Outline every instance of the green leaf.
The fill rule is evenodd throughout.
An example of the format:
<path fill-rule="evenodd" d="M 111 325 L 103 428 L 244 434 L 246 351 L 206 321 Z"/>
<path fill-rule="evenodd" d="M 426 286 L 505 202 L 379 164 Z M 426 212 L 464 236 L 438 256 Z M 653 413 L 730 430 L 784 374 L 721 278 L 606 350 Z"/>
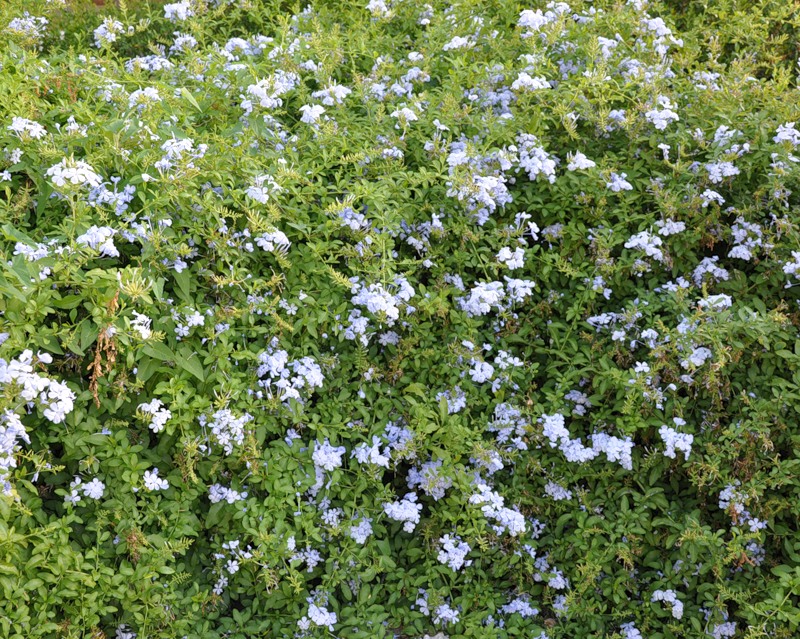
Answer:
<path fill-rule="evenodd" d="M 189 269 L 185 269 L 178 273 L 174 273 L 174 279 L 178 287 L 176 292 L 183 301 L 189 304 L 193 304 L 190 291 L 190 276 Z"/>
<path fill-rule="evenodd" d="M 181 87 L 180 91 L 182 96 L 190 102 L 198 111 L 202 112 L 202 109 L 190 91 L 186 87 Z"/>
<path fill-rule="evenodd" d="M 439 402 L 439 416 L 442 423 L 445 423 L 448 417 L 449 413 L 448 405 L 446 397 L 442 396 Z"/>
<path fill-rule="evenodd" d="M 158 342 L 151 343 L 146 343 L 143 348 L 142 351 L 151 357 L 161 361 L 177 361 L 175 353 L 165 344 Z"/>
<path fill-rule="evenodd" d="M 0 275 L 0 292 L 15 298 L 23 303 L 27 302 L 28 298 L 23 292 L 14 287 L 4 278 Z"/>
<path fill-rule="evenodd" d="M 80 327 L 80 337 L 79 348 L 82 354 L 95 342 L 99 333 L 99 328 L 91 320 L 87 319 L 81 322 Z"/>
<path fill-rule="evenodd" d="M 35 247 L 37 243 L 22 231 L 10 224 L 7 223 L 0 226 L 0 229 L 7 240 L 11 240 L 16 242 L 20 242 L 27 245 Z"/>
<path fill-rule="evenodd" d="M 202 382 L 205 380 L 204 371 L 201 361 L 197 354 L 191 351 L 189 347 L 183 346 L 180 351 L 175 353 L 175 360 L 180 368 L 190 373 L 195 377 Z"/>
<path fill-rule="evenodd" d="M 50 303 L 54 308 L 67 309 L 77 308 L 84 299 L 84 297 L 80 295 L 68 295 L 57 299 L 53 299 Z"/>
<path fill-rule="evenodd" d="M 52 335 L 43 335 L 39 340 L 39 345 L 43 348 L 52 353 L 60 355 L 65 354 L 59 343 L 57 338 Z"/>

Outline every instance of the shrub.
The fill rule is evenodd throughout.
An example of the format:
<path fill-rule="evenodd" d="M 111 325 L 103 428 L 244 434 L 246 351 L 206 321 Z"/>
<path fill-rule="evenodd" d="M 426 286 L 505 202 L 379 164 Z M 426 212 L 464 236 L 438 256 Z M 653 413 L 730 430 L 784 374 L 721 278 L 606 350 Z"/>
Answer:
<path fill-rule="evenodd" d="M 451 637 L 650 637 L 795 637 L 799 620 L 800 557 L 797 411 L 800 407 L 798 170 L 797 89 L 787 69 L 763 74 L 771 42 L 752 59 L 733 47 L 716 59 L 697 26 L 675 32 L 666 7 L 641 0 L 520 5 L 502 1 L 314 3 L 304 8 L 279 2 L 190 0 L 95 9 L 87 4 L 13 0 L 0 9 L 8 46 L 0 54 L 0 222 L 0 588 L 3 637 L 417 637 L 442 631 Z"/>

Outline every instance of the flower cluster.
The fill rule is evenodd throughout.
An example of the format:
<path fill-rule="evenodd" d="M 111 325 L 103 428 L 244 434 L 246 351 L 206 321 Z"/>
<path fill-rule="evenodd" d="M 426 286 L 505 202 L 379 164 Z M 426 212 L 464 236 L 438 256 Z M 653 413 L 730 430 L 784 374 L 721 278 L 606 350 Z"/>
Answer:
<path fill-rule="evenodd" d="M 214 484 L 209 487 L 209 500 L 212 504 L 225 501 L 230 504 L 245 500 L 248 496 L 248 492 L 239 492 L 230 488 L 218 484 Z"/>
<path fill-rule="evenodd" d="M 115 246 L 112 239 L 116 232 L 113 228 L 107 227 L 98 227 L 94 225 L 84 233 L 76 238 L 77 243 L 95 250 L 101 257 L 119 257 L 119 252 Z"/>
<path fill-rule="evenodd" d="M 565 456 L 568 461 L 582 463 L 595 459 L 600 453 L 604 453 L 609 462 L 619 462 L 622 467 L 628 470 L 633 469 L 632 452 L 634 444 L 630 436 L 621 439 L 604 433 L 593 433 L 590 437 L 592 444 L 591 448 L 584 446 L 580 438 L 572 439 L 566 426 L 563 415 L 557 413 L 553 415 L 543 415 L 540 420 L 543 427 L 543 434 L 552 448 L 558 447 Z"/>
<path fill-rule="evenodd" d="M 676 449 L 684 453 L 685 459 L 688 460 L 694 438 L 692 434 L 681 433 L 666 425 L 662 425 L 659 430 L 659 434 L 666 446 L 664 455 L 672 459 L 676 459 Z M 685 425 L 685 420 L 675 417 L 673 420 L 677 426 L 681 426 Z"/>
<path fill-rule="evenodd" d="M 472 560 L 466 560 L 466 557 L 469 553 L 471 549 L 469 545 L 456 536 L 445 535 L 438 540 L 441 546 L 437 559 L 442 563 L 451 568 L 454 572 L 458 572 L 461 568 L 472 564 Z"/>
<path fill-rule="evenodd" d="M 12 119 L 12 123 L 6 128 L 10 131 L 14 133 L 22 140 L 29 138 L 38 140 L 44 138 L 47 134 L 46 129 L 40 123 L 28 119 L 14 116 Z"/>
<path fill-rule="evenodd" d="M 169 488 L 169 484 L 168 480 L 159 476 L 159 468 L 153 468 L 144 472 L 143 479 L 144 486 L 147 491 L 152 491 L 165 490 Z"/>
<path fill-rule="evenodd" d="M 50 167 L 45 173 L 56 187 L 97 187 L 101 185 L 103 181 L 90 165 L 83 161 L 65 158 L 57 164 Z"/>
<path fill-rule="evenodd" d="M 49 20 L 42 16 L 33 16 L 26 10 L 22 16 L 13 18 L 6 27 L 5 31 L 12 35 L 21 37 L 36 44 L 40 44 L 44 38 Z"/>
<path fill-rule="evenodd" d="M 383 508 L 386 515 L 393 520 L 403 523 L 403 530 L 410 533 L 414 531 L 415 526 L 419 523 L 422 504 L 417 503 L 417 495 L 412 492 L 406 494 L 403 499 L 383 504 Z"/>
<path fill-rule="evenodd" d="M 172 416 L 171 410 L 165 408 L 162 401 L 158 399 L 154 399 L 149 402 L 143 403 L 138 406 L 138 410 L 149 418 L 148 428 L 156 433 L 161 432 L 164 428 L 167 422 Z"/>
<path fill-rule="evenodd" d="M 241 446 L 244 441 L 246 425 L 255 418 L 249 413 L 245 413 L 238 417 L 228 408 L 217 410 L 209 419 L 206 415 L 201 415 L 198 420 L 202 428 L 208 429 L 215 443 L 222 447 L 226 455 L 232 455 L 235 446 Z"/>
<path fill-rule="evenodd" d="M 795 53 L 773 26 L 786 21 L 778 2 L 747 5 L 750 31 L 776 35 L 758 42 L 694 3 L 683 3 L 687 44 L 654 0 L 530 3 L 308 2 L 301 7 L 225 0 L 169 0 L 153 11 L 139 2 L 77 14 L 60 0 L 4 0 L 0 16 L 10 46 L 0 48 L 0 87 L 7 113 L 0 130 L 0 529 L 5 531 L 0 585 L 21 585 L 0 601 L 1 622 L 37 639 L 71 622 L 75 633 L 125 637 L 270 636 L 281 639 L 404 634 L 503 637 L 792 636 L 791 622 L 773 599 L 796 564 L 796 472 L 792 420 L 800 408 L 795 344 L 800 327 L 799 129 L 787 88 Z M 746 604 L 723 608 L 731 593 Z"/>
<path fill-rule="evenodd" d="M 51 355 L 39 352 L 35 357 L 31 350 L 25 350 L 16 358 L 9 361 L 0 358 L 0 388 L 10 393 L 24 404 L 37 405 L 42 409 L 43 416 L 52 423 L 59 424 L 65 421 L 67 415 L 72 412 L 76 396 L 65 383 L 52 380 L 34 371 L 34 365 L 52 363 L 53 359 Z"/>
<path fill-rule="evenodd" d="M 506 507 L 504 498 L 490 488 L 487 484 L 478 482 L 476 486 L 477 491 L 469 499 L 469 503 L 481 505 L 481 510 L 486 517 L 495 520 L 494 531 L 499 535 L 507 532 L 512 536 L 519 536 L 527 530 L 525 519 L 517 510 Z"/>
<path fill-rule="evenodd" d="M 94 43 L 97 48 L 102 48 L 116 42 L 119 36 L 126 33 L 126 28 L 120 21 L 106 16 L 101 25 L 94 30 Z M 133 32 L 133 27 L 130 27 L 129 33 Z"/>
<path fill-rule="evenodd" d="M 314 389 L 323 387 L 324 378 L 321 368 L 312 357 L 303 357 L 297 360 L 290 360 L 288 352 L 279 348 L 277 338 L 272 339 L 267 350 L 259 354 L 258 359 L 259 365 L 257 372 L 260 387 L 265 389 L 270 396 L 275 396 L 285 401 L 292 399 L 302 401 L 304 395 L 310 394 Z"/>
<path fill-rule="evenodd" d="M 319 467 L 327 471 L 331 471 L 342 466 L 342 458 L 346 451 L 345 447 L 333 447 L 326 437 L 325 442 L 316 445 L 312 457 L 315 464 Z"/>
<path fill-rule="evenodd" d="M 684 604 L 678 599 L 677 594 L 674 590 L 668 589 L 670 590 L 655 590 L 651 597 L 651 602 L 663 601 L 671 606 L 671 611 L 674 618 L 679 620 L 682 618 L 684 609 Z"/>

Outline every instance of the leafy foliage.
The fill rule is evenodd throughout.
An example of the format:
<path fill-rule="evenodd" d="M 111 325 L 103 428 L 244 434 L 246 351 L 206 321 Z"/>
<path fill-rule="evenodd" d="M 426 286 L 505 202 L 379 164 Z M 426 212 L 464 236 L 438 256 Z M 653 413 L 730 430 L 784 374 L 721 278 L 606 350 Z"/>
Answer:
<path fill-rule="evenodd" d="M 793 637 L 800 626 L 799 464 L 800 357 L 797 86 L 790 63 L 796 12 L 789 3 L 648 3 L 643 0 L 525 4 L 501 1 L 314 3 L 190 0 L 98 8 L 91 3 L 11 0 L 0 7 L 0 24 L 9 40 L 0 57 L 0 387 L 0 634 L 4 637 L 417 637 L 443 630 L 449 637 L 649 637 Z"/>

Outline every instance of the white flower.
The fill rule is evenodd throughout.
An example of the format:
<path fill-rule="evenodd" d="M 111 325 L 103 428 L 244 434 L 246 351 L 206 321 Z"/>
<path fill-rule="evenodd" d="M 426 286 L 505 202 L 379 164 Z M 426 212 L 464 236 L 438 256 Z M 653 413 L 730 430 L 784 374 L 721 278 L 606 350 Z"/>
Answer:
<path fill-rule="evenodd" d="M 151 325 L 152 320 L 148 317 L 133 310 L 134 320 L 131 321 L 131 328 L 138 333 L 141 339 L 145 340 L 149 339 L 152 334 Z"/>
<path fill-rule="evenodd" d="M 418 120 L 418 117 L 414 111 L 406 107 L 401 108 L 403 109 L 395 110 L 392 114 L 391 112 L 391 117 L 397 118 L 404 125 L 411 122 Z"/>
<path fill-rule="evenodd" d="M 103 482 L 96 478 L 95 478 L 90 482 L 83 485 L 83 493 L 87 498 L 96 499 L 101 499 L 104 493 L 105 487 Z"/>
<path fill-rule="evenodd" d="M 708 163 L 705 165 L 709 175 L 709 179 L 712 183 L 717 184 L 721 183 L 727 177 L 731 177 L 740 174 L 740 169 L 734 166 L 732 162 L 728 161 L 718 161 L 720 162 Z"/>
<path fill-rule="evenodd" d="M 702 207 L 707 208 L 711 202 L 715 202 L 721 206 L 725 203 L 723 196 L 713 190 L 707 189 L 701 194 L 702 202 Z"/>
<path fill-rule="evenodd" d="M 532 295 L 532 290 L 535 285 L 534 281 L 503 276 L 508 290 L 508 298 L 511 303 L 520 303 L 524 301 L 524 299 Z"/>
<path fill-rule="evenodd" d="M 732 307 L 732 299 L 729 295 L 723 294 L 709 295 L 707 298 L 698 300 L 698 308 L 718 312 L 726 309 Z"/>
<path fill-rule="evenodd" d="M 5 483 L 5 476 L 11 468 L 15 468 L 17 463 L 15 454 L 19 447 L 20 442 L 31 443 L 28 434 L 18 415 L 6 409 L 0 415 L 0 481 L 7 487 L 2 491 L 7 494 L 10 490 L 10 484 Z M 12 381 L 3 379 L 5 371 L 3 370 L 7 363 L 0 358 L 0 384 Z M 12 359 L 11 365 L 15 364 Z"/>
<path fill-rule="evenodd" d="M 470 39 L 464 37 L 456 36 L 443 46 L 443 50 L 446 51 L 457 49 L 466 48 L 470 48 L 474 46 L 474 42 L 470 41 Z"/>
<path fill-rule="evenodd" d="M 372 519 L 365 518 L 360 521 L 358 525 L 351 526 L 348 534 L 357 544 L 363 545 L 368 537 L 372 534 L 373 530 L 371 524 Z"/>
<path fill-rule="evenodd" d="M 29 138 L 36 139 L 41 139 L 47 135 L 46 129 L 40 124 L 38 122 L 19 117 L 13 117 L 11 122 L 13 123 L 6 128 L 14 133 L 21 139 Z"/>
<path fill-rule="evenodd" d="M 655 590 L 651 598 L 651 602 L 662 601 L 671 604 L 672 610 L 672 616 L 677 619 L 682 619 L 684 605 L 677 597 L 677 593 L 673 590 L 669 590 Z"/>
<path fill-rule="evenodd" d="M 516 91 L 524 90 L 533 91 L 543 89 L 549 89 L 552 87 L 544 76 L 531 77 L 527 72 L 520 72 L 516 80 L 512 83 L 511 90 Z"/>
<path fill-rule="evenodd" d="M 64 127 L 64 132 L 69 135 L 74 135 L 77 137 L 87 137 L 88 125 L 80 125 L 76 122 L 75 118 L 72 114 L 68 119 L 66 124 Z"/>
<path fill-rule="evenodd" d="M 712 638 L 716 639 L 733 638 L 736 633 L 736 622 L 727 622 L 720 624 L 716 624 L 712 632 Z"/>
<path fill-rule="evenodd" d="M 211 421 L 209 424 L 207 415 L 202 415 L 197 419 L 203 427 L 208 426 L 210 428 L 213 439 L 222 447 L 226 455 L 231 455 L 235 446 L 240 446 L 244 441 L 246 424 L 253 420 L 253 416 L 246 412 L 238 417 L 228 408 L 217 410 L 211 417 Z"/>
<path fill-rule="evenodd" d="M 312 98 L 321 100 L 323 105 L 332 106 L 335 104 L 342 104 L 347 96 L 351 94 L 352 90 L 345 86 L 334 84 L 324 89 L 312 93 Z"/>
<path fill-rule="evenodd" d="M 68 414 L 73 410 L 75 395 L 64 383 L 53 380 L 34 372 L 33 352 L 27 349 L 18 358 L 8 362 L 0 357 L 0 391 L 2 386 L 13 382 L 19 385 L 17 392 L 19 398 L 30 404 L 37 403 L 42 409 L 44 417 L 55 424 L 62 423 Z M 3 421 L 12 423 L 10 429 L 5 431 L 10 440 L 5 443 L 0 435 L 0 455 L 4 448 L 13 447 L 13 441 L 19 437 L 28 441 L 23 427 L 14 414 L 7 411 L 5 416 L 0 416 Z M 0 470 L 2 470 L 2 457 L 0 457 Z M 43 363 L 47 358 L 39 358 Z"/>
<path fill-rule="evenodd" d="M 173 44 L 170 48 L 170 54 L 184 53 L 193 49 L 197 46 L 197 40 L 192 35 L 178 32 L 174 32 L 175 39 Z"/>
<path fill-rule="evenodd" d="M 625 191 L 633 190 L 633 186 L 626 180 L 627 174 L 623 173 L 619 174 L 612 172 L 610 175 L 610 181 L 606 185 L 612 192 L 619 192 L 622 190 L 627 190 Z"/>
<path fill-rule="evenodd" d="M 478 283 L 471 289 L 468 297 L 459 298 L 460 307 L 467 312 L 468 316 L 472 317 L 484 315 L 488 314 L 494 307 L 498 309 L 502 308 L 502 304 L 505 297 L 505 292 L 501 282 L 491 282 L 487 283 Z"/>
<path fill-rule="evenodd" d="M 497 524 L 492 527 L 498 535 L 507 532 L 514 537 L 526 532 L 526 524 L 524 516 L 516 510 L 505 507 L 503 497 L 496 492 L 491 490 L 487 484 L 479 483 L 476 485 L 478 492 L 472 495 L 468 502 L 472 504 L 482 504 L 481 509 L 485 516 L 495 520 Z"/>
<path fill-rule="evenodd" d="M 659 229 L 658 233 L 662 236 L 671 236 L 683 232 L 686 228 L 686 224 L 681 221 L 676 221 L 670 218 L 664 221 L 658 220 L 655 224 Z"/>
<path fill-rule="evenodd" d="M 217 503 L 221 501 L 225 501 L 230 504 L 236 503 L 238 501 L 242 501 L 247 498 L 248 494 L 246 491 L 241 493 L 230 488 L 225 487 L 219 484 L 214 484 L 209 487 L 209 501 L 212 503 Z"/>
<path fill-rule="evenodd" d="M 278 252 L 285 255 L 291 245 L 291 243 L 287 236 L 282 232 L 278 230 L 273 230 L 275 231 L 268 232 L 256 237 L 255 241 L 258 246 L 264 250 L 270 252 Z"/>
<path fill-rule="evenodd" d="M 254 184 L 247 189 L 246 194 L 253 199 L 264 205 L 268 201 L 270 194 L 280 192 L 282 189 L 272 177 L 268 175 L 261 175 L 254 178 Z"/>
<path fill-rule="evenodd" d="M 681 360 L 681 365 L 684 369 L 688 369 L 692 366 L 697 367 L 702 366 L 706 360 L 712 357 L 712 352 L 707 347 L 699 347 L 694 349 L 687 359 Z"/>
<path fill-rule="evenodd" d="M 75 476 L 73 480 L 69 486 L 70 494 L 65 497 L 65 503 L 77 504 L 82 500 L 81 493 L 80 495 L 82 482 L 81 477 Z"/>
<path fill-rule="evenodd" d="M 539 614 L 539 610 L 532 607 L 526 599 L 520 597 L 513 600 L 499 609 L 504 614 L 512 614 L 517 613 L 523 618 L 529 618 L 537 616 Z"/>
<path fill-rule="evenodd" d="M 524 38 L 530 37 L 551 21 L 540 9 L 534 10 L 525 10 L 521 12 L 518 22 L 518 26 L 529 29 L 530 30 L 522 34 L 523 39 Z"/>
<path fill-rule="evenodd" d="M 474 361 L 473 368 L 469 371 L 472 380 L 477 383 L 483 383 L 490 380 L 494 373 L 494 367 L 487 362 Z"/>
<path fill-rule="evenodd" d="M 138 410 L 151 417 L 150 422 L 148 426 L 153 432 L 157 433 L 164 429 L 166 423 L 172 416 L 171 411 L 163 407 L 163 403 L 158 399 L 154 399 L 148 403 L 143 403 L 138 406 Z"/>
<path fill-rule="evenodd" d="M 116 231 L 109 227 L 98 227 L 93 225 L 83 234 L 76 238 L 76 242 L 84 246 L 97 250 L 100 255 L 106 257 L 117 257 L 120 255 L 113 243 L 112 238 Z"/>
<path fill-rule="evenodd" d="M 499 263 L 504 263 L 510 271 L 524 267 L 524 249 L 517 247 L 512 254 L 510 247 L 503 247 L 498 253 L 496 257 Z"/>
<path fill-rule="evenodd" d="M 317 443 L 312 458 L 316 465 L 328 471 L 332 471 L 342 465 L 342 457 L 347 450 L 343 447 L 336 447 L 332 446 L 326 437 L 323 444 Z"/>
<path fill-rule="evenodd" d="M 417 502 L 417 494 L 408 492 L 402 500 L 383 504 L 384 511 L 388 517 L 396 521 L 404 522 L 403 528 L 405 532 L 412 532 L 420 520 L 420 513 L 422 509 L 422 505 Z"/>
<path fill-rule="evenodd" d="M 299 108 L 302 114 L 301 121 L 308 124 L 315 124 L 320 118 L 325 111 L 324 107 L 317 105 L 309 106 L 311 105 L 304 105 Z"/>
<path fill-rule="evenodd" d="M 385 1 L 386 0 L 370 0 L 366 7 L 366 8 L 373 16 L 385 18 L 389 17 L 391 13 Z"/>
<path fill-rule="evenodd" d="M 130 95 L 128 100 L 129 108 L 137 107 L 140 111 L 149 104 L 160 102 L 162 99 L 157 89 L 153 87 L 145 87 L 147 88 L 134 90 Z"/>
<path fill-rule="evenodd" d="M 659 96 L 657 100 L 658 104 L 663 108 L 659 110 L 656 108 L 645 113 L 645 116 L 648 121 L 652 122 L 657 130 L 664 130 L 670 122 L 679 120 L 679 117 L 674 110 L 674 106 L 666 96 Z"/>
<path fill-rule="evenodd" d="M 555 169 L 560 160 L 546 151 L 543 147 L 539 146 L 538 140 L 534 135 L 522 133 L 517 136 L 517 140 L 519 148 L 519 168 L 526 171 L 530 180 L 534 180 L 539 174 L 544 175 L 551 184 L 556 181 Z"/>
<path fill-rule="evenodd" d="M 795 128 L 795 122 L 789 122 L 778 126 L 777 133 L 772 140 L 776 143 L 789 142 L 794 147 L 800 146 L 800 133 Z"/>
<path fill-rule="evenodd" d="M 689 434 L 680 433 L 674 429 L 663 424 L 659 430 L 659 435 L 666 444 L 666 448 L 664 455 L 672 459 L 676 459 L 676 449 L 682 452 L 687 460 L 691 452 L 691 448 L 693 441 L 693 435 Z"/>
<path fill-rule="evenodd" d="M 169 489 L 169 482 L 165 479 L 159 478 L 159 468 L 155 468 L 152 470 L 145 471 L 143 479 L 146 490 L 151 491 Z"/>
<path fill-rule="evenodd" d="M 21 17 L 17 17 L 11 20 L 7 26 L 6 31 L 18 36 L 29 38 L 39 44 L 44 37 L 46 26 L 49 22 L 46 18 L 31 15 L 26 10 Z"/>
<path fill-rule="evenodd" d="M 124 624 L 120 624 L 116 629 L 115 635 L 116 639 L 137 639 L 137 633 L 131 630 L 128 626 Z"/>
<path fill-rule="evenodd" d="M 289 355 L 287 351 L 277 348 L 278 343 L 277 338 L 273 338 L 266 351 L 257 356 L 260 364 L 256 374 L 261 378 L 258 385 L 266 388 L 271 397 L 276 395 L 285 401 L 292 399 L 303 402 L 301 391 L 305 394 L 311 394 L 314 388 L 323 386 L 324 379 L 320 366 L 310 357 L 304 357 L 297 360 L 289 360 Z"/>
<path fill-rule="evenodd" d="M 408 474 L 407 481 L 410 488 L 420 487 L 423 492 L 437 501 L 445 496 L 446 491 L 453 486 L 453 479 L 446 474 L 442 472 L 442 460 L 424 462 L 419 468 L 415 466 L 411 468 Z"/>
<path fill-rule="evenodd" d="M 382 453 L 380 449 L 381 441 L 379 437 L 373 436 L 372 444 L 371 446 L 366 443 L 361 443 L 353 449 L 351 455 L 356 458 L 359 463 L 368 463 L 389 468 L 390 458 L 388 448 Z"/>
<path fill-rule="evenodd" d="M 662 246 L 663 242 L 660 238 L 646 231 L 642 231 L 628 239 L 623 246 L 626 248 L 632 248 L 644 251 L 647 256 L 655 258 L 658 262 L 664 262 L 664 256 L 662 250 L 658 247 Z"/>
<path fill-rule="evenodd" d="M 58 187 L 70 185 L 97 187 L 101 185 L 103 181 L 90 165 L 84 162 L 65 158 L 60 162 L 46 170 L 45 175 L 52 179 L 53 184 Z"/>
<path fill-rule="evenodd" d="M 578 151 L 573 155 L 568 153 L 567 158 L 569 162 L 567 169 L 571 171 L 586 169 L 592 168 L 596 166 L 595 162 L 587 158 L 582 152 Z"/>
<path fill-rule="evenodd" d="M 717 265 L 719 258 L 717 255 L 710 258 L 704 258 L 698 265 L 693 272 L 693 280 L 698 287 L 702 285 L 706 275 L 708 275 L 716 281 L 725 280 L 729 280 L 729 272 L 725 269 Z"/>
<path fill-rule="evenodd" d="M 187 0 L 183 0 L 183 1 L 175 3 L 164 5 L 164 12 L 167 19 L 174 22 L 187 20 L 190 17 L 194 15 L 194 10 L 191 2 Z"/>
<path fill-rule="evenodd" d="M 549 480 L 545 487 L 545 493 L 556 501 L 572 499 L 573 495 L 571 491 L 556 483 Z"/>
<path fill-rule="evenodd" d="M 275 74 L 267 78 L 260 80 L 256 83 L 247 87 L 247 94 L 256 99 L 261 107 L 271 109 L 282 106 L 283 102 L 281 96 L 292 90 L 300 82 L 300 78 L 295 72 L 286 72 L 282 70 L 278 70 Z M 241 104 L 247 113 L 251 112 L 253 107 L 251 100 L 247 99 Z"/>
<path fill-rule="evenodd" d="M 469 545 L 456 536 L 451 537 L 448 533 L 439 539 L 441 547 L 437 557 L 440 563 L 444 564 L 451 568 L 454 572 L 458 572 L 462 567 L 471 565 L 472 561 L 465 558 L 471 550 Z"/>
<path fill-rule="evenodd" d="M 325 608 L 311 603 L 309 606 L 308 616 L 315 625 L 320 626 L 327 627 L 329 631 L 333 632 L 333 626 L 337 621 L 337 614 L 334 612 L 330 612 Z"/>
<path fill-rule="evenodd" d="M 596 454 L 604 453 L 609 462 L 619 462 L 622 467 L 628 470 L 632 470 L 632 449 L 634 445 L 630 437 L 622 439 L 602 433 L 595 433 L 590 436 L 592 443 L 592 449 Z"/>
<path fill-rule="evenodd" d="M 101 48 L 114 42 L 117 40 L 117 36 L 125 32 L 125 26 L 120 22 L 110 17 L 106 17 L 101 25 L 94 30 L 94 43 L 97 48 Z"/>

